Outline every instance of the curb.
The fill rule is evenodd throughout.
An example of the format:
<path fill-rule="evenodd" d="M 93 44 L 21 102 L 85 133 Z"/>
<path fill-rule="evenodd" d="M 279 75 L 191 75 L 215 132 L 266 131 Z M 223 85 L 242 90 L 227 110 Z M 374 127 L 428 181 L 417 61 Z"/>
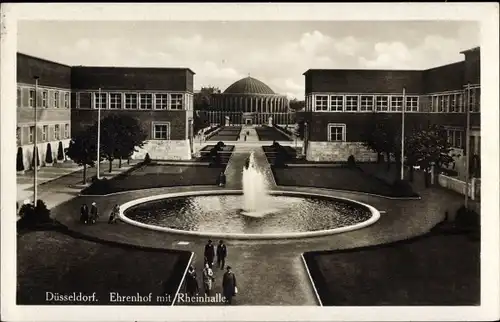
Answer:
<path fill-rule="evenodd" d="M 323 304 L 320 297 L 313 279 L 311 275 L 306 261 L 304 257 L 304 253 L 303 252 L 300 256 L 305 267 L 309 280 L 314 291 L 315 297 L 319 304 L 319 306 L 323 307 Z"/>
<path fill-rule="evenodd" d="M 194 252 L 191 252 L 191 255 L 189 260 L 187 264 L 180 282 L 171 305 L 172 306 L 174 306 L 177 299 L 177 297 L 184 282 L 187 271 L 191 264 L 194 256 Z"/>

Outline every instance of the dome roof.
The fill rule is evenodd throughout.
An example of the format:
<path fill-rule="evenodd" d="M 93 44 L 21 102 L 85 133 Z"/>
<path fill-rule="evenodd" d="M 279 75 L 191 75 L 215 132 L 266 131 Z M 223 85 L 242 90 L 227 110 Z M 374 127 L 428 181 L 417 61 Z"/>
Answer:
<path fill-rule="evenodd" d="M 239 80 L 234 83 L 227 88 L 224 92 L 226 94 L 275 94 L 273 90 L 269 86 L 257 79 L 256 79 L 249 76 Z"/>

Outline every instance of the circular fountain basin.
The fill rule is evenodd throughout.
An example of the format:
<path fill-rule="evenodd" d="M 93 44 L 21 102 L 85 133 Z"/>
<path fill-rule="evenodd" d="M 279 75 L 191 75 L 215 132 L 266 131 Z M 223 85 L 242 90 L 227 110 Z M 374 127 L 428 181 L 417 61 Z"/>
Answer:
<path fill-rule="evenodd" d="M 268 196 L 269 210 L 263 215 L 246 216 L 245 211 L 241 209 L 243 195 L 241 190 L 222 190 L 220 191 L 206 191 L 173 193 L 142 198 L 131 201 L 121 205 L 120 217 L 124 222 L 144 228 L 160 231 L 213 238 L 256 239 L 281 239 L 315 237 L 341 233 L 366 227 L 376 222 L 380 217 L 380 213 L 372 206 L 349 199 L 329 196 L 328 195 L 299 192 L 270 191 Z"/>

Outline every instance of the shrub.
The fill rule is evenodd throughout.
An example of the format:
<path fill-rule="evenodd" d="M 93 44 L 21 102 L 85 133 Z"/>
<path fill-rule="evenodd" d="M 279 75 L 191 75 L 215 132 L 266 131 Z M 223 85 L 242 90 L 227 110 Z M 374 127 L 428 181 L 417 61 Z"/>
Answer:
<path fill-rule="evenodd" d="M 50 217 L 50 211 L 47 207 L 44 201 L 38 199 L 34 208 L 32 204 L 26 204 L 22 206 L 19 212 L 20 217 L 21 217 L 17 224 L 18 224 L 18 228 L 33 228 L 38 225 L 50 223 L 54 222 Z"/>
<path fill-rule="evenodd" d="M 46 163 L 49 164 L 53 163 L 53 159 L 52 155 L 51 144 L 49 143 L 47 143 L 47 146 L 45 160 Z"/>
<path fill-rule="evenodd" d="M 356 163 L 355 158 L 353 155 L 350 155 L 347 160 L 347 165 L 349 168 L 353 168 L 356 167 Z"/>
<path fill-rule="evenodd" d="M 149 153 L 146 153 L 143 163 L 145 164 L 149 164 L 151 163 L 151 159 Z"/>
<path fill-rule="evenodd" d="M 37 146 L 34 150 L 34 151 L 32 159 L 32 168 L 36 167 L 35 166 L 35 157 L 36 159 L 36 163 L 39 168 L 40 164 L 40 161 L 38 152 L 38 148 Z"/>
<path fill-rule="evenodd" d="M 470 209 L 465 208 L 465 206 L 462 206 L 457 210 L 456 215 L 455 222 L 457 226 L 457 227 L 468 230 L 474 230 L 479 229 L 480 225 L 480 216 L 474 211 Z"/>
<path fill-rule="evenodd" d="M 399 194 L 404 195 L 410 195 L 415 194 L 411 185 L 407 180 L 402 180 L 398 179 L 394 181 L 393 186 L 393 187 Z"/>
<path fill-rule="evenodd" d="M 61 141 L 60 140 L 58 147 L 57 159 L 61 161 L 64 160 L 63 145 Z"/>
<path fill-rule="evenodd" d="M 16 170 L 19 171 L 24 171 L 25 169 L 23 159 L 23 151 L 22 147 L 19 147 L 17 152 L 16 165 Z"/>

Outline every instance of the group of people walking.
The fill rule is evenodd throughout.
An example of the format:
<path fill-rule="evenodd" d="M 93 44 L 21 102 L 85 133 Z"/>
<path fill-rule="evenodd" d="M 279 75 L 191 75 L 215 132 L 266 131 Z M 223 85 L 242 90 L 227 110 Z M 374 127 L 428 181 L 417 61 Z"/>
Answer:
<path fill-rule="evenodd" d="M 80 221 L 84 224 L 95 224 L 100 216 L 99 211 L 97 207 L 96 202 L 92 202 L 90 210 L 86 204 L 82 204 L 82 205 L 80 209 Z M 119 215 L 120 208 L 118 204 L 117 205 L 116 203 L 111 212 L 108 220 L 108 224 L 116 223 L 118 219 Z"/>
<path fill-rule="evenodd" d="M 202 278 L 204 290 L 207 296 L 211 296 L 215 280 L 213 269 L 215 256 L 217 259 L 217 268 L 223 270 L 225 266 L 227 254 L 227 247 L 222 240 L 220 240 L 216 250 L 211 240 L 209 240 L 204 249 L 204 267 L 202 273 Z M 223 294 L 226 304 L 232 304 L 232 299 L 237 293 L 237 287 L 235 274 L 233 272 L 231 266 L 228 265 L 222 279 L 222 284 Z M 192 265 L 188 269 L 186 277 L 186 292 L 189 296 L 193 296 L 199 294 L 199 289 L 196 271 Z"/>

